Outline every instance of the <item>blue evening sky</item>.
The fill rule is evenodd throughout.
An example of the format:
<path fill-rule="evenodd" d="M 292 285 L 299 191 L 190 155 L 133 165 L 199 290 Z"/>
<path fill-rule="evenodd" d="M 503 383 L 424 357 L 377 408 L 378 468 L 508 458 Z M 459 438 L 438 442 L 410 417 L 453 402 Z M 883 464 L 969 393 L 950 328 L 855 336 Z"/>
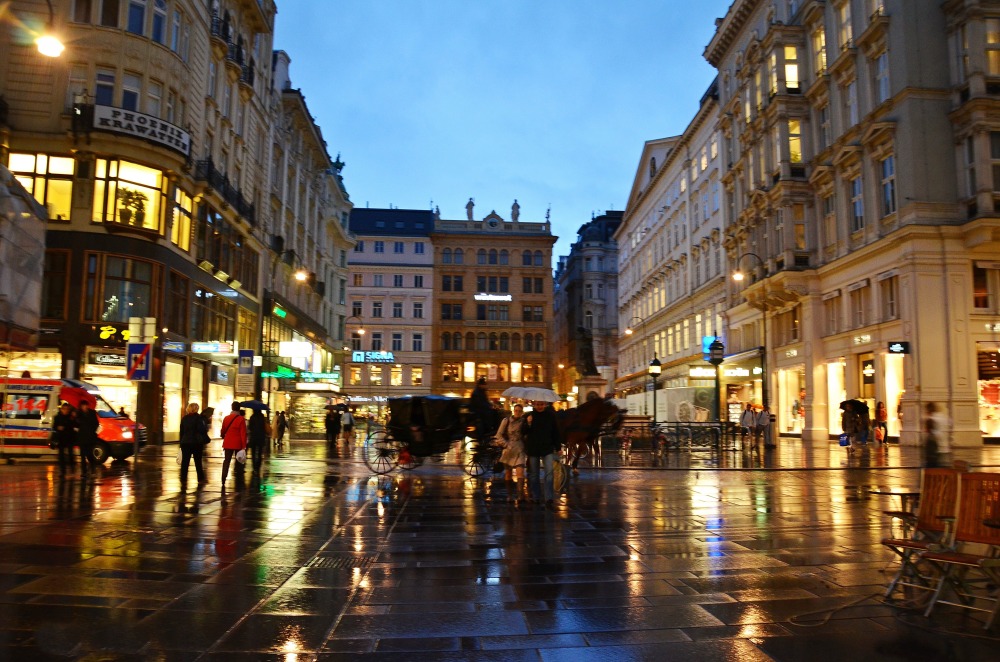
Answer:
<path fill-rule="evenodd" d="M 465 219 L 467 199 L 474 197 L 476 219 L 494 210 L 509 219 L 512 201 L 519 200 L 522 221 L 543 221 L 550 205 L 556 244 L 554 256 L 566 255 L 579 227 L 595 212 L 624 208 L 644 141 L 682 133 L 715 73 L 701 55 L 714 32 L 714 18 L 724 16 L 731 0 L 278 0 L 275 47 L 290 54 L 292 86 L 301 89 L 333 156 L 342 155 L 346 188 L 356 207 L 440 208 L 443 218 Z"/>

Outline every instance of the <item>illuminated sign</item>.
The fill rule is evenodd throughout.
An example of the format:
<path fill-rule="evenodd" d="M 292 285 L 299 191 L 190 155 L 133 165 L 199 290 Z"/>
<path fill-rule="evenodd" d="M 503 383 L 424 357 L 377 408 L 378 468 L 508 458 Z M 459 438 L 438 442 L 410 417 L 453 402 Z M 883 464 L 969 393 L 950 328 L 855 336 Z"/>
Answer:
<path fill-rule="evenodd" d="M 724 370 L 724 375 L 727 377 L 748 377 L 752 374 L 755 375 L 759 375 L 762 373 L 762 369 L 758 366 L 751 369 L 752 371 L 746 368 L 728 368 Z"/>
<path fill-rule="evenodd" d="M 474 295 L 474 300 L 479 301 L 504 301 L 508 302 L 512 301 L 512 295 L 508 294 L 495 294 L 479 293 Z"/>
<path fill-rule="evenodd" d="M 233 351 L 233 345 L 229 342 L 193 342 L 191 345 L 191 351 L 195 353 L 218 353 L 231 354 Z"/>
<path fill-rule="evenodd" d="M 328 391 L 339 392 L 340 389 L 338 385 L 327 382 L 297 382 L 295 386 L 298 391 Z"/>
<path fill-rule="evenodd" d="M 287 317 L 287 313 L 284 309 L 277 305 L 275 305 L 272 310 L 274 316 L 283 319 Z"/>
<path fill-rule="evenodd" d="M 153 116 L 141 113 L 108 106 L 95 105 L 93 111 L 93 128 L 145 139 L 173 149 L 186 156 L 190 155 L 191 137 L 189 133 L 178 127 Z"/>
<path fill-rule="evenodd" d="M 126 356 L 122 354 L 103 353 L 91 352 L 88 356 L 89 363 L 95 365 L 120 367 L 124 367 L 127 365 Z"/>
<path fill-rule="evenodd" d="M 394 352 L 386 351 L 353 351 L 351 360 L 355 363 L 395 363 Z"/>
<path fill-rule="evenodd" d="M 280 341 L 278 344 L 278 356 L 286 358 L 307 358 L 312 356 L 313 351 L 313 347 L 311 343 L 303 341 Z"/>
<path fill-rule="evenodd" d="M 338 379 L 340 375 L 339 372 L 302 372 L 300 376 L 303 379 Z"/>
<path fill-rule="evenodd" d="M 874 384 L 875 382 L 874 375 L 875 377 L 875 366 L 873 360 L 867 360 L 862 363 L 863 384 Z"/>
<path fill-rule="evenodd" d="M 798 350 L 796 349 L 790 349 L 785 352 L 786 359 L 787 358 L 793 358 L 798 356 Z"/>
<path fill-rule="evenodd" d="M 854 336 L 853 341 L 854 345 L 859 345 L 866 344 L 871 342 L 871 334 L 861 334 L 863 335 Z"/>
<path fill-rule="evenodd" d="M 262 372 L 261 376 L 265 378 L 292 379 L 296 378 L 297 372 L 283 366 L 279 366 L 274 371 Z"/>
<path fill-rule="evenodd" d="M 175 352 L 184 352 L 186 348 L 186 344 L 184 342 L 172 341 L 165 341 L 161 344 L 164 351 Z"/>
<path fill-rule="evenodd" d="M 899 341 L 895 342 L 889 343 L 888 348 L 888 352 L 892 354 L 910 354 L 910 343 L 907 341 Z"/>
<path fill-rule="evenodd" d="M 716 376 L 716 372 L 714 368 L 698 367 L 689 367 L 689 378 L 705 378 L 714 379 Z"/>

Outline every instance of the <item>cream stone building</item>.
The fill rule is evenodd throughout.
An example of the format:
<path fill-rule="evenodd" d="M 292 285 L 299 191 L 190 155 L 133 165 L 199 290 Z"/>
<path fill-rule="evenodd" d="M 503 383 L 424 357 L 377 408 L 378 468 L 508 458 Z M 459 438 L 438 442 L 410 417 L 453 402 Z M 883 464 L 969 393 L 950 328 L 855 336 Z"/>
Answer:
<path fill-rule="evenodd" d="M 1000 437 L 999 374 L 996 363 L 1000 326 L 1000 195 L 1000 14 L 1000 6 L 976 0 L 866 0 L 792 1 L 736 0 L 721 20 L 704 56 L 719 72 L 719 119 L 725 174 L 727 272 L 741 269 L 752 274 L 741 291 L 730 281 L 727 304 L 727 352 L 764 350 L 767 396 L 782 433 L 798 431 L 807 439 L 825 439 L 840 432 L 839 402 L 850 397 L 887 404 L 889 434 L 909 444 L 918 441 L 921 412 L 928 401 L 941 404 L 950 420 L 955 444 L 980 444 L 983 436 Z"/>

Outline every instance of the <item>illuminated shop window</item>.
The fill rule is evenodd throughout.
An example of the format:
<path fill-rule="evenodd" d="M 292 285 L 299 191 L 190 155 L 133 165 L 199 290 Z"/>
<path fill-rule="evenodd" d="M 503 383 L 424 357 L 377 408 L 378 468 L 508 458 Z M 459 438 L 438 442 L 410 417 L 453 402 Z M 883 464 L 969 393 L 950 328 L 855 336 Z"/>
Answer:
<path fill-rule="evenodd" d="M 95 191 L 92 221 L 98 223 L 111 223 L 163 234 L 163 227 L 166 181 L 161 171 L 126 161 L 96 159 Z"/>
<path fill-rule="evenodd" d="M 69 221 L 72 195 L 72 179 L 74 171 L 74 158 L 54 156 L 44 154 L 10 153 L 9 168 L 21 184 L 46 210 L 50 221 Z"/>

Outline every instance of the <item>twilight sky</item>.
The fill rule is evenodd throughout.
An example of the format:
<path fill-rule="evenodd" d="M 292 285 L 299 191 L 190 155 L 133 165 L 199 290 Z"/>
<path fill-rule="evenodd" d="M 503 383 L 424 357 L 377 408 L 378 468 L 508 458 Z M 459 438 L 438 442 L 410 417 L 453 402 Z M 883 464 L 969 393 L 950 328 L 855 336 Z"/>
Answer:
<path fill-rule="evenodd" d="M 513 199 L 519 200 L 522 221 L 543 221 L 550 205 L 556 243 L 554 259 L 567 254 L 579 228 L 595 212 L 624 208 L 644 141 L 681 133 L 697 110 L 698 102 L 715 73 L 701 55 L 714 32 L 714 19 L 724 15 L 731 0 L 279 0 L 274 47 L 290 54 L 292 86 L 301 89 L 333 156 L 342 155 L 346 188 L 355 206 L 430 209 L 433 200 L 444 218 L 465 219 L 467 199 L 474 197 L 476 219 L 494 210 L 507 219 Z"/>

